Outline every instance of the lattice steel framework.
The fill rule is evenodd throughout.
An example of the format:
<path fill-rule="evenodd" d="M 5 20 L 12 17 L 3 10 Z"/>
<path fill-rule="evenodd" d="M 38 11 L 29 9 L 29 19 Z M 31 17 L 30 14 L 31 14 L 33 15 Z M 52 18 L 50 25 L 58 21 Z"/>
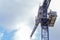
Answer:
<path fill-rule="evenodd" d="M 37 19 L 36 19 L 34 28 L 30 36 L 31 38 L 32 36 L 33 35 L 35 31 L 38 26 L 39 23 L 41 23 L 41 40 L 49 40 L 49 20 L 51 20 L 47 18 L 48 13 L 47 12 L 49 5 L 51 0 L 44 0 L 43 5 L 39 7 L 39 9 Z M 51 17 L 55 18 L 53 17 L 57 17 L 54 15 L 52 16 Z M 57 18 L 53 19 L 56 20 L 56 19 Z M 56 21 L 52 22 L 55 23 L 55 22 Z M 50 13 L 53 14 L 55 13 Z"/>

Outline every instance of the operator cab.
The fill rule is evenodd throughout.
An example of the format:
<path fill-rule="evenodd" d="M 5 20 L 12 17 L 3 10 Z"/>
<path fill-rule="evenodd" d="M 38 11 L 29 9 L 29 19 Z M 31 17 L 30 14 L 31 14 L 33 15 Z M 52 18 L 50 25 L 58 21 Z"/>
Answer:
<path fill-rule="evenodd" d="M 51 11 L 48 13 L 49 17 L 49 26 L 52 27 L 54 26 L 57 16 L 57 13 L 55 11 Z"/>

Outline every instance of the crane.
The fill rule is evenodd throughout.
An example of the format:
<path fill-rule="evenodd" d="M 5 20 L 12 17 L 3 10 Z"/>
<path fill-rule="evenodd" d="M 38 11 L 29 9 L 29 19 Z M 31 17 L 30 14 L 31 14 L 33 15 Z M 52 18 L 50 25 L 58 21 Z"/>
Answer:
<path fill-rule="evenodd" d="M 48 11 L 47 13 L 49 5 L 51 1 L 52 0 L 44 0 L 43 5 L 39 7 L 37 18 L 36 17 L 34 28 L 30 36 L 31 39 L 33 35 L 37 28 L 40 22 L 41 24 L 41 40 L 49 40 L 49 27 L 53 27 L 55 23 L 57 17 L 57 13 L 54 11 L 50 10 L 49 14 Z"/>

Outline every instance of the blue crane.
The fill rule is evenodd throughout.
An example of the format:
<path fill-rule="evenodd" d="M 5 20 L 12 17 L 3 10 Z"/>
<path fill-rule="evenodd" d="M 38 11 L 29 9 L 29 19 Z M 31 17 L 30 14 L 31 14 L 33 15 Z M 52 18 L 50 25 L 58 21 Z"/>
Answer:
<path fill-rule="evenodd" d="M 55 11 L 51 11 L 51 9 L 49 13 L 47 12 L 48 10 L 49 5 L 51 1 L 52 0 L 44 0 L 43 5 L 39 7 L 38 13 L 37 17 L 35 21 L 35 25 L 33 30 L 30 36 L 32 38 L 33 35 L 39 24 L 40 22 L 41 24 L 41 40 L 49 40 L 49 27 L 53 27 L 57 17 L 57 15 Z"/>

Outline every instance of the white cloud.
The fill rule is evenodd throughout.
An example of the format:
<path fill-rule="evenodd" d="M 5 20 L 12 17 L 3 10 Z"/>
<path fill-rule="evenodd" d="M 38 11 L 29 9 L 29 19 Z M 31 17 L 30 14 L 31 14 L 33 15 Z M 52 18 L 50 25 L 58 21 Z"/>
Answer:
<path fill-rule="evenodd" d="M 0 25 L 4 25 L 7 30 L 10 29 L 8 30 L 12 29 L 16 29 L 16 26 L 15 25 L 22 21 L 28 21 L 29 19 L 29 18 L 33 17 L 35 14 L 34 15 L 35 11 L 33 9 L 37 10 L 34 8 L 38 8 L 35 6 L 37 5 L 38 7 L 40 0 L 34 1 L 36 0 L 7 0 L 3 1 L 5 0 L 0 0 L 0 9 L 1 7 L 0 12 Z M 32 15 L 32 16 L 31 17 L 31 15 Z M 31 20 L 32 19 L 30 19 L 30 20 Z"/>
<path fill-rule="evenodd" d="M 20 23 L 18 26 L 20 27 L 15 34 L 14 39 L 15 40 L 30 40 L 30 34 L 31 30 L 29 26 L 25 23 L 23 22 L 24 23 Z"/>

